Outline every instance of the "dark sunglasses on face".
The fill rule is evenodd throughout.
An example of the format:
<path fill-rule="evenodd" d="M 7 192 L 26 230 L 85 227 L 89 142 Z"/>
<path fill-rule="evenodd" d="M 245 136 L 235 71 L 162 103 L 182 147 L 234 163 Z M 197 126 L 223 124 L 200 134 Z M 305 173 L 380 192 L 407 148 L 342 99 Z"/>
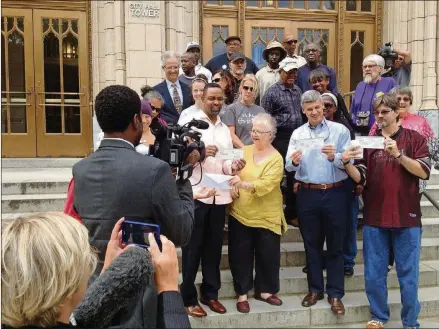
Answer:
<path fill-rule="evenodd" d="M 221 78 L 215 78 L 217 79 L 213 79 L 212 82 L 215 83 L 219 83 L 221 80 Z"/>
<path fill-rule="evenodd" d="M 163 108 L 158 108 L 151 105 L 152 111 L 160 112 L 162 109 Z"/>
<path fill-rule="evenodd" d="M 334 105 L 330 103 L 324 103 L 324 105 L 326 109 L 330 109 L 334 107 Z"/>
<path fill-rule="evenodd" d="M 245 91 L 249 91 L 250 89 L 250 92 L 253 92 L 254 88 L 252 87 L 247 86 L 243 86 L 243 88 Z"/>
<path fill-rule="evenodd" d="M 286 42 L 288 44 L 295 44 L 299 41 L 295 40 L 291 40 Z"/>

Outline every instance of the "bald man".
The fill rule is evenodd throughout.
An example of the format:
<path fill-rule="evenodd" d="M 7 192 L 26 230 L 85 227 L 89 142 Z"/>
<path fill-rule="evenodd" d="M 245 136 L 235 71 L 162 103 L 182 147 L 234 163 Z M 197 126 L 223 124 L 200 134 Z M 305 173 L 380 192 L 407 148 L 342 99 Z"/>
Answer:
<path fill-rule="evenodd" d="M 296 59 L 299 66 L 300 67 L 306 64 L 306 60 L 304 57 L 296 55 L 295 52 L 297 45 L 298 41 L 296 37 L 295 36 L 290 34 L 291 35 L 286 35 L 283 39 L 283 45 L 285 49 L 287 52 L 287 57 L 293 58 Z"/>
<path fill-rule="evenodd" d="M 184 73 L 180 74 L 178 78 L 180 82 L 182 82 L 190 86 L 192 82 L 192 80 L 196 77 L 195 68 L 197 64 L 197 59 L 195 54 L 191 52 L 185 52 L 181 57 L 181 68 L 183 72 Z"/>

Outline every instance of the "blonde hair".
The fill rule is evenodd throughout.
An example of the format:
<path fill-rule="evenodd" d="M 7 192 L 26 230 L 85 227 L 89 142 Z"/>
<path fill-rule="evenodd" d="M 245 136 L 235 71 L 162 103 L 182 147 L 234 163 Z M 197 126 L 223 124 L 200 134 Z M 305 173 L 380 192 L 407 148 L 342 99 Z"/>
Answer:
<path fill-rule="evenodd" d="M 254 74 L 246 74 L 242 80 L 240 84 L 240 88 L 239 88 L 241 91 L 246 80 L 247 81 L 251 81 L 253 84 L 253 88 L 254 98 L 256 99 L 259 93 L 259 87 L 258 82 Z M 240 99 L 242 98 L 240 94 Z"/>
<path fill-rule="evenodd" d="M 2 249 L 1 306 L 2 324 L 14 327 L 33 326 L 48 327 L 56 325 L 59 314 L 59 305 L 68 297 L 74 294 L 85 280 L 94 272 L 97 264 L 97 252 L 89 245 L 87 229 L 75 219 L 62 213 L 48 212 L 18 218 L 14 220 L 7 220 L 2 223 Z"/>

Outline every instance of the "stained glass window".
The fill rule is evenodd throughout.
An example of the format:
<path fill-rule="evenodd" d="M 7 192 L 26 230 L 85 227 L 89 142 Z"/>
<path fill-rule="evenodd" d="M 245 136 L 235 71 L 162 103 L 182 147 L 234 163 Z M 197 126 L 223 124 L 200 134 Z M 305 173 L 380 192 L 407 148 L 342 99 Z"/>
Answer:
<path fill-rule="evenodd" d="M 327 55 L 329 35 L 329 30 L 323 29 L 298 29 L 298 43 L 297 47 L 298 49 L 298 53 L 300 56 L 304 56 L 303 52 L 306 44 L 313 43 L 319 44 L 322 50 L 320 54 L 320 63 L 327 65 Z"/>
<path fill-rule="evenodd" d="M 262 57 L 262 52 L 266 47 L 269 42 L 273 41 L 277 41 L 281 42 L 283 38 L 284 28 L 266 27 L 252 27 L 252 59 L 260 69 L 265 65 L 265 61 Z"/>
<path fill-rule="evenodd" d="M 216 56 L 225 53 L 226 51 L 225 38 L 226 40 L 229 35 L 229 30 L 228 26 L 217 25 L 213 25 L 212 34 L 212 38 L 213 56 Z"/>
<path fill-rule="evenodd" d="M 354 91 L 357 85 L 363 79 L 363 75 L 361 64 L 363 60 L 364 56 L 364 43 L 365 31 L 351 31 L 350 57 L 350 91 Z"/>
<path fill-rule="evenodd" d="M 371 12 L 372 7 L 371 9 L 372 3 L 371 5 L 371 0 L 361 0 L 361 11 L 370 12 Z"/>

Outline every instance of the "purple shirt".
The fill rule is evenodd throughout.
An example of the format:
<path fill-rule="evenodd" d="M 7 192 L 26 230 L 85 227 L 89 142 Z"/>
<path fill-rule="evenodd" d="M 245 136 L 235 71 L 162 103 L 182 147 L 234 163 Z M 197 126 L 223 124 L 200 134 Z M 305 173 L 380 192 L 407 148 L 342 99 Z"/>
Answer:
<path fill-rule="evenodd" d="M 358 84 L 355 91 L 355 95 L 353 101 L 351 105 L 351 113 L 353 122 L 357 127 L 357 119 L 359 120 L 366 117 L 364 113 L 368 114 L 368 126 L 367 130 L 369 131 L 375 121 L 372 105 L 373 100 L 376 98 L 376 94 L 380 92 L 387 93 L 394 87 L 396 86 L 396 81 L 392 78 L 386 77 L 382 77 L 377 83 L 373 84 L 367 84 L 363 81 Z M 358 112 L 364 112 L 359 118 L 358 116 Z"/>
<path fill-rule="evenodd" d="M 311 68 L 307 63 L 299 68 L 297 76 L 297 80 L 296 85 L 300 88 L 303 93 L 309 90 L 312 90 L 312 86 L 308 79 L 310 74 L 312 70 L 319 68 L 319 69 L 323 69 L 327 71 L 329 75 L 329 83 L 327 89 L 333 93 L 334 95 L 338 93 L 336 85 L 336 77 L 335 72 L 332 68 L 325 65 L 321 64 L 314 68 Z"/>

